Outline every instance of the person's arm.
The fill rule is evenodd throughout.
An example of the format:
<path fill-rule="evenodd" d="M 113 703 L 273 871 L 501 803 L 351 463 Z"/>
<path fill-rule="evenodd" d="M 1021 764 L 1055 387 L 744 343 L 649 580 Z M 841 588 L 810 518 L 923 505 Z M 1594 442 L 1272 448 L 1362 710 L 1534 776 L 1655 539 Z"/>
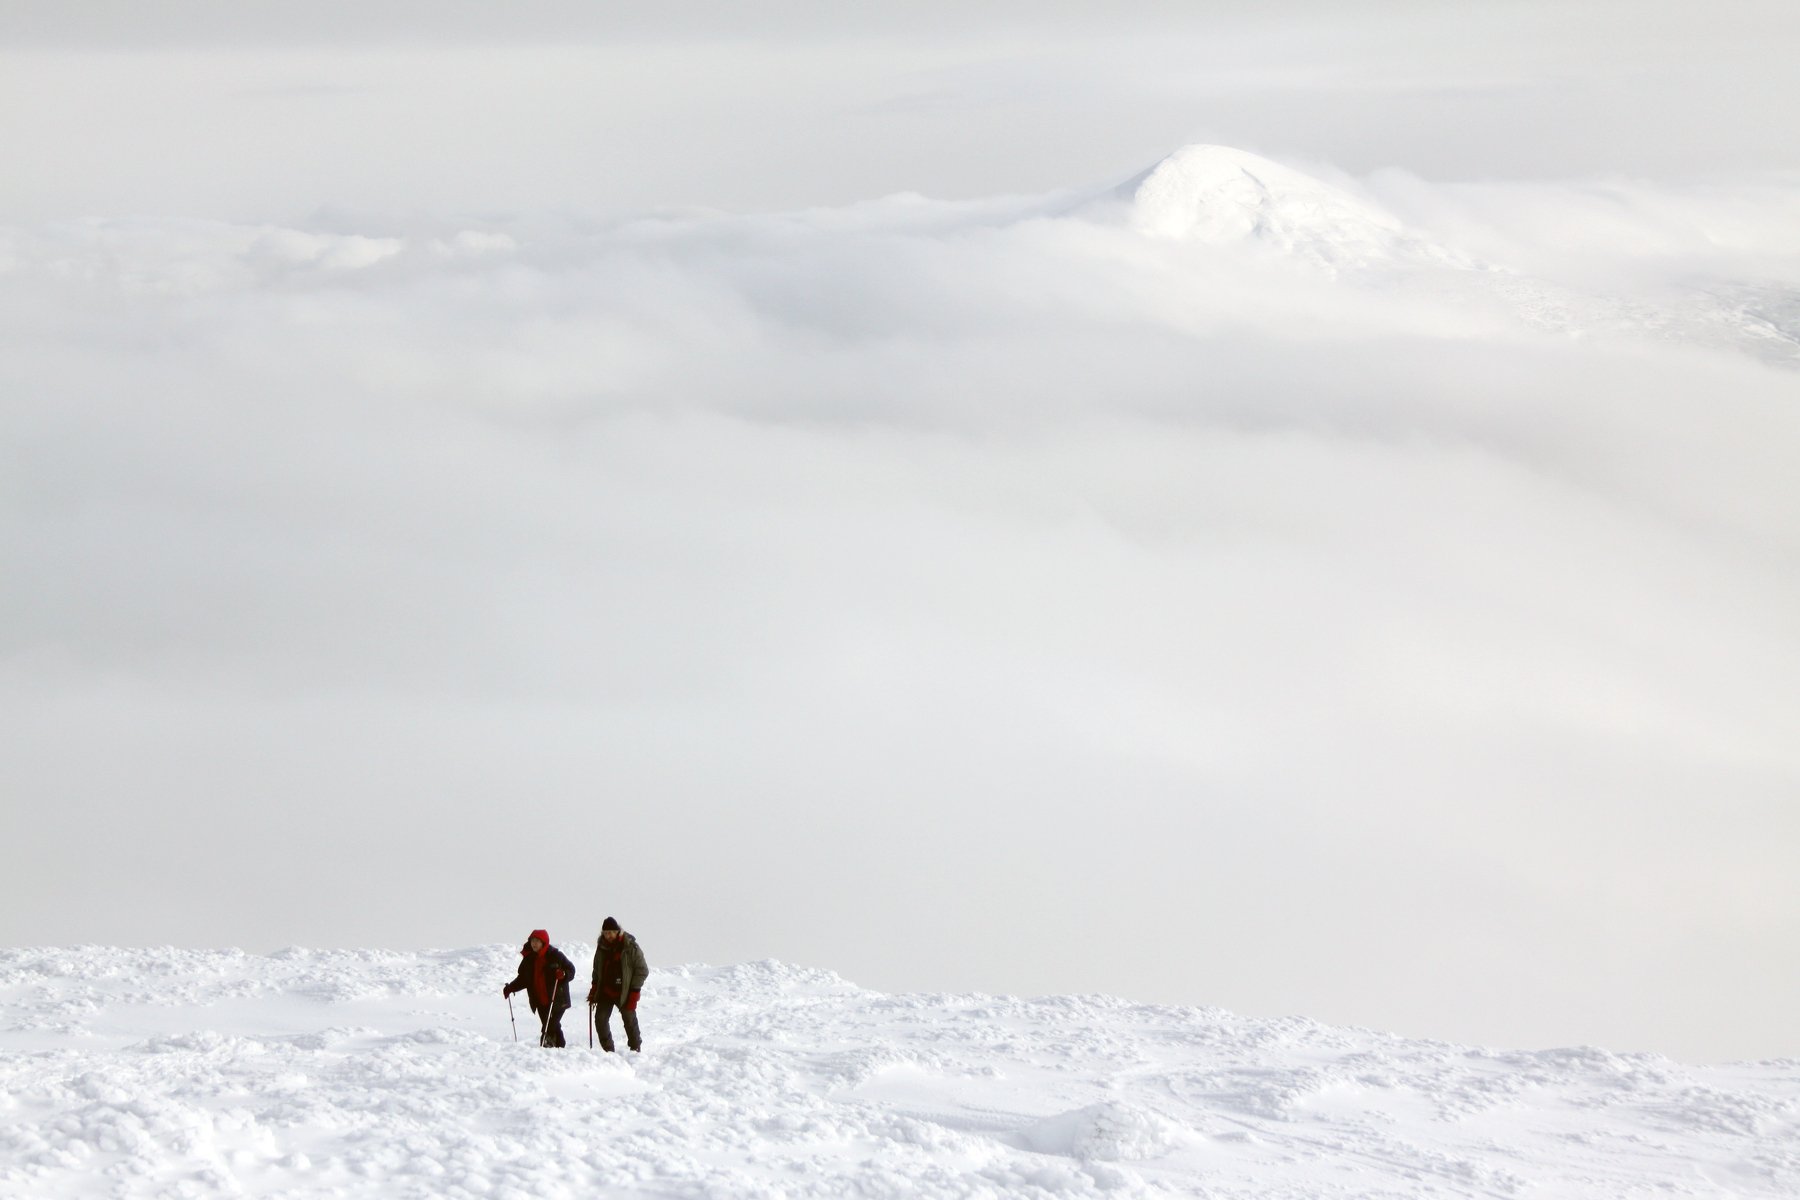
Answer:
<path fill-rule="evenodd" d="M 629 964 L 631 977 L 627 982 L 626 992 L 633 992 L 641 989 L 646 981 L 648 972 L 647 961 L 641 947 L 634 937 L 627 945 L 627 959 Z"/>

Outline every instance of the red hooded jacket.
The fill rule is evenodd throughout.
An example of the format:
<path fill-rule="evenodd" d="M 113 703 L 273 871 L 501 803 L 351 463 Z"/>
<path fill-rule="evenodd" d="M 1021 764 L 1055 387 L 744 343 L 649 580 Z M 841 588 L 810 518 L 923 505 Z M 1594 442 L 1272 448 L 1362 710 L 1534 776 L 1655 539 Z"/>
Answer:
<path fill-rule="evenodd" d="M 567 1009 L 570 1005 L 568 982 L 574 975 L 573 965 L 562 952 L 551 945 L 546 930 L 539 929 L 533 931 L 521 949 L 521 965 L 513 982 L 514 988 L 527 990 L 531 1008 L 537 1012 L 549 1007 L 549 999 L 554 996 L 554 1009 Z M 539 940 L 544 948 L 534 953 L 530 946 L 531 937 Z"/>

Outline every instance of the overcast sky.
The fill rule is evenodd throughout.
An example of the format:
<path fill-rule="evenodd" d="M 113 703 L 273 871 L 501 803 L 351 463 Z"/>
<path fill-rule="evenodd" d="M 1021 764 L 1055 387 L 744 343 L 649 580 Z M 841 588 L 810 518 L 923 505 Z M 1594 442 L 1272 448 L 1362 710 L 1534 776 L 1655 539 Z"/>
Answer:
<path fill-rule="evenodd" d="M 889 989 L 1109 992 L 1503 1044 L 1593 1043 L 1701 1058 L 1794 1055 L 1800 988 L 1800 483 L 1800 381 L 1776 333 L 1710 341 L 1699 301 L 1800 328 L 1799 34 L 1788 4 L 915 5 L 875 16 L 840 5 L 741 6 L 0 4 L 0 717 L 7 767 L 0 840 L 0 941 L 440 946 L 511 940 L 542 924 L 575 954 L 611 912 L 662 962 L 787 957 Z M 1152 237 L 1091 197 L 1194 141 L 1269 153 L 1504 273 L 1375 287 L 1243 251 Z"/>
<path fill-rule="evenodd" d="M 0 0 L 0 143 L 8 150 L 3 209 L 35 219 L 122 212 L 256 219 L 310 213 L 318 207 L 489 212 L 567 205 L 586 211 L 697 205 L 735 210 L 837 204 L 905 190 L 952 198 L 1039 191 L 1129 174 L 1183 143 L 1212 142 L 1330 163 L 1355 173 L 1397 166 L 1437 179 L 1679 174 L 1794 166 L 1800 8 L 1783 0 L 1698 5 L 1682 0 L 1505 0 L 1484 4 L 1302 0 L 1272 3 L 699 3 L 641 6 L 575 0 L 500 5 L 458 0 L 243 4 L 230 0 L 54 4 Z"/>

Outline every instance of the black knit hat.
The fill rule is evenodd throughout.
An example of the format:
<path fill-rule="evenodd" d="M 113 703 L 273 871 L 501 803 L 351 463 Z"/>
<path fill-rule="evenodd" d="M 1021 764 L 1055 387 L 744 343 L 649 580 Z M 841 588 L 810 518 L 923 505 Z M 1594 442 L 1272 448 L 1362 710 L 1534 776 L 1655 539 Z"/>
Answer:
<path fill-rule="evenodd" d="M 602 931 L 612 930 L 617 931 L 621 930 L 621 927 L 614 917 L 609 916 L 604 919 L 602 926 Z"/>

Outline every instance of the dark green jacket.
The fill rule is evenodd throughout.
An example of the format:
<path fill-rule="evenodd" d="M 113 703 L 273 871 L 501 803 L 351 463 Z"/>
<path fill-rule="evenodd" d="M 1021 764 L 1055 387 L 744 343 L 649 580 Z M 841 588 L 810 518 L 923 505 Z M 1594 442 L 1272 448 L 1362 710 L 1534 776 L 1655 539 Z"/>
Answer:
<path fill-rule="evenodd" d="M 600 999 L 606 999 L 610 994 L 622 1000 L 642 988 L 648 974 L 647 961 L 635 937 L 627 932 L 622 932 L 619 939 L 623 949 L 618 958 L 618 976 L 612 979 L 603 978 L 606 946 L 604 938 L 597 940 L 592 969 L 590 994 Z"/>

